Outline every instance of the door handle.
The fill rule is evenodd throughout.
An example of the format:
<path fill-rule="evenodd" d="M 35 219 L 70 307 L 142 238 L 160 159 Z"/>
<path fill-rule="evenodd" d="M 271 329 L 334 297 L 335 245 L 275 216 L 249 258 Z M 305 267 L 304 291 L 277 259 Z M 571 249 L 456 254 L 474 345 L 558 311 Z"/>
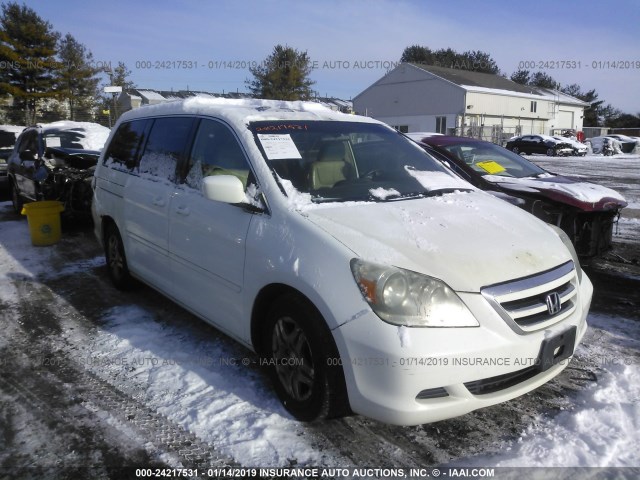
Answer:
<path fill-rule="evenodd" d="M 189 207 L 185 206 L 179 206 L 177 207 L 176 208 L 176 213 L 182 215 L 186 216 L 190 214 L 190 210 Z"/>
<path fill-rule="evenodd" d="M 155 206 L 164 207 L 166 203 L 164 199 L 161 197 L 156 197 L 152 199 L 152 204 Z"/>

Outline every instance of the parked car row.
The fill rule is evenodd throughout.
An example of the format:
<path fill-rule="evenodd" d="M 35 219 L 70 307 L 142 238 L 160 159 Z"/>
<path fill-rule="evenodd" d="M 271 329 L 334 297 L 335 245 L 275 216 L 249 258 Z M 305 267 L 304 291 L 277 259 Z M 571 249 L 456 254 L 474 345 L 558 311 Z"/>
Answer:
<path fill-rule="evenodd" d="M 614 190 L 591 183 L 554 174 L 541 168 L 509 150 L 489 142 L 461 137 L 439 136 L 427 136 L 418 139 L 429 152 L 446 163 L 463 178 L 474 185 L 514 204 L 528 211 L 546 222 L 562 228 L 573 242 L 579 255 L 586 258 L 600 255 L 611 249 L 613 226 L 621 211 L 627 204 L 624 198 Z"/>
<path fill-rule="evenodd" d="M 631 153 L 638 150 L 640 146 L 640 137 L 631 137 L 623 135 L 612 134 L 612 135 L 594 137 L 587 140 L 594 154 L 602 154 L 606 156 L 625 153 Z"/>

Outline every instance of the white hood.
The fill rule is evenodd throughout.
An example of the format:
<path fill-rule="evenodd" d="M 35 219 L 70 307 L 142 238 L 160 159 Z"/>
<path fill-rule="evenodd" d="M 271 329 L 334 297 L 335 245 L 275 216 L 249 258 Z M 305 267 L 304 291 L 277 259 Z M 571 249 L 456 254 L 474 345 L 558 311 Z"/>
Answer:
<path fill-rule="evenodd" d="M 478 292 L 481 287 L 539 273 L 557 266 L 571 259 L 571 255 L 557 235 L 541 221 L 516 207 L 481 192 L 460 192 L 436 197 L 383 203 L 331 204 L 307 210 L 305 214 L 311 221 L 326 231 L 349 248 L 362 259 L 408 269 L 441 279 L 456 291 Z"/>

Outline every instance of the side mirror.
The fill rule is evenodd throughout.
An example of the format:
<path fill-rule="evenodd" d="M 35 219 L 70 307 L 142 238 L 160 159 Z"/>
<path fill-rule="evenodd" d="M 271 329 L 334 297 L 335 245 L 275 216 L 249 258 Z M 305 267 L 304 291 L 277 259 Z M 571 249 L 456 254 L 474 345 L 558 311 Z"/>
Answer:
<path fill-rule="evenodd" d="M 232 175 L 216 175 L 204 177 L 202 183 L 202 190 L 205 198 L 216 201 L 225 203 L 234 204 L 245 202 L 246 198 L 244 187 L 240 179 Z"/>

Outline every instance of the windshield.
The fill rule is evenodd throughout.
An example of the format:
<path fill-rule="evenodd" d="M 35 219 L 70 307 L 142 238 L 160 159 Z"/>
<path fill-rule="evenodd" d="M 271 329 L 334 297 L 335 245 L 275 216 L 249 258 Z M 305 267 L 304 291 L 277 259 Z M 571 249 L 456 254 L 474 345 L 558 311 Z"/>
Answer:
<path fill-rule="evenodd" d="M 382 125 L 357 122 L 327 121 L 266 121 L 250 123 L 250 127 L 267 163 L 280 180 L 281 184 L 289 182 L 299 192 L 310 194 L 313 202 L 336 201 L 385 201 L 438 194 L 459 190 L 472 189 L 470 185 L 449 172 L 423 150 L 397 132 Z"/>
<path fill-rule="evenodd" d="M 546 171 L 523 158 L 523 157 L 508 150 L 491 143 L 470 142 L 464 144 L 444 145 L 440 146 L 465 163 L 471 168 L 483 176 L 488 175 L 493 175 L 519 178 L 532 177 L 536 177 L 546 173 Z"/>

